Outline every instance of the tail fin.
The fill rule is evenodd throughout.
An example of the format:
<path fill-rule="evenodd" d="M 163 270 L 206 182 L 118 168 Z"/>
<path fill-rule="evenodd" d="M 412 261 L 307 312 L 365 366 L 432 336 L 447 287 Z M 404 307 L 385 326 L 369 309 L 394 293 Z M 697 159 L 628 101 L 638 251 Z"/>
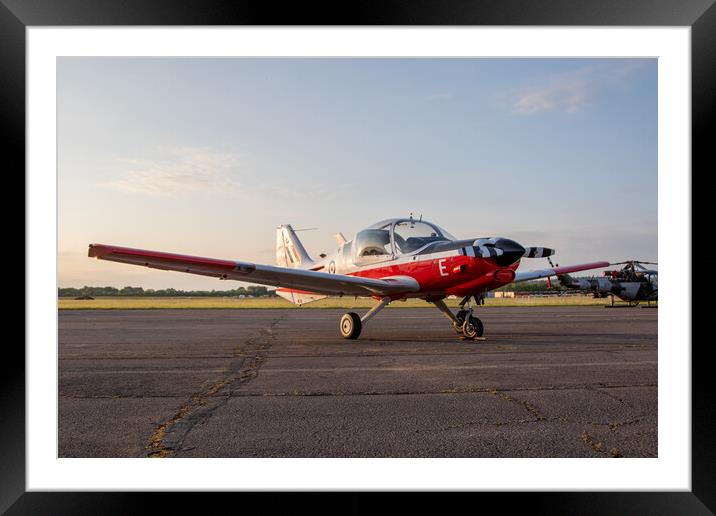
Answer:
<path fill-rule="evenodd" d="M 291 225 L 281 225 L 277 227 L 276 240 L 276 262 L 278 266 L 292 268 L 306 268 L 313 264 L 312 260 L 301 243 Z"/>

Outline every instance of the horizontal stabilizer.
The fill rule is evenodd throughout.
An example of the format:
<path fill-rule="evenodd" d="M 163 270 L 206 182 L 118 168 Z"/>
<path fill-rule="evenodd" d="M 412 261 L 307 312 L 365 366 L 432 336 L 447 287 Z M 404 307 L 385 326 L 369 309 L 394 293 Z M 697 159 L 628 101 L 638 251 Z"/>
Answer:
<path fill-rule="evenodd" d="M 276 294 L 285 299 L 299 306 L 305 304 L 326 298 L 327 296 L 304 291 L 280 288 L 276 289 Z"/>

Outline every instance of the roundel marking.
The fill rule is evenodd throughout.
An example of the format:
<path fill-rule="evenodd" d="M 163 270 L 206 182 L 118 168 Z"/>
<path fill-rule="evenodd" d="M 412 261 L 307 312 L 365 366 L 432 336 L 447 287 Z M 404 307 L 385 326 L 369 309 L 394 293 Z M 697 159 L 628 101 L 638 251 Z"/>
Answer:
<path fill-rule="evenodd" d="M 328 270 L 328 272 L 332 274 L 335 273 L 335 269 L 336 269 L 334 260 L 329 263 Z"/>

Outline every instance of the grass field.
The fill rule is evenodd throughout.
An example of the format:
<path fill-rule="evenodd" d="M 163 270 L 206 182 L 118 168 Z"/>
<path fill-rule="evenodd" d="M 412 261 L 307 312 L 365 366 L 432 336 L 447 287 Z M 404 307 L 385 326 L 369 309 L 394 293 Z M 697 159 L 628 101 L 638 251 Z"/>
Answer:
<path fill-rule="evenodd" d="M 233 298 L 179 297 L 174 298 L 158 297 L 108 297 L 89 300 L 78 300 L 60 297 L 58 304 L 60 310 L 104 309 L 283 309 L 298 308 L 282 298 L 259 298 L 241 299 Z M 559 297 L 486 298 L 484 307 L 533 306 L 596 306 L 608 304 L 610 299 L 595 299 L 590 296 L 567 296 Z M 302 306 L 309 309 L 332 308 L 368 308 L 374 305 L 375 301 L 371 299 L 337 298 L 328 298 Z M 398 301 L 391 304 L 388 308 L 429 307 L 434 306 L 421 300 L 412 299 L 404 302 Z M 458 299 L 448 299 L 448 306 L 457 307 Z"/>

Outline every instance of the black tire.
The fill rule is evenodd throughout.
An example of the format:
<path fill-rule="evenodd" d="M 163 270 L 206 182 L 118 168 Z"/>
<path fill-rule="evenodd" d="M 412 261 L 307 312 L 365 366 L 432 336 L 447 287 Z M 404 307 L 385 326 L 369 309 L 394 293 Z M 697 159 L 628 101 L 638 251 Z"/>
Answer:
<path fill-rule="evenodd" d="M 484 325 L 480 319 L 472 316 L 468 316 L 470 317 L 463 323 L 462 328 L 462 333 L 465 337 L 469 339 L 473 339 L 478 337 L 482 337 L 484 332 Z"/>
<path fill-rule="evenodd" d="M 357 313 L 350 312 L 343 315 L 341 319 L 339 329 L 340 327 L 341 336 L 345 339 L 349 339 L 353 340 L 358 338 L 362 329 L 362 323 Z"/>

